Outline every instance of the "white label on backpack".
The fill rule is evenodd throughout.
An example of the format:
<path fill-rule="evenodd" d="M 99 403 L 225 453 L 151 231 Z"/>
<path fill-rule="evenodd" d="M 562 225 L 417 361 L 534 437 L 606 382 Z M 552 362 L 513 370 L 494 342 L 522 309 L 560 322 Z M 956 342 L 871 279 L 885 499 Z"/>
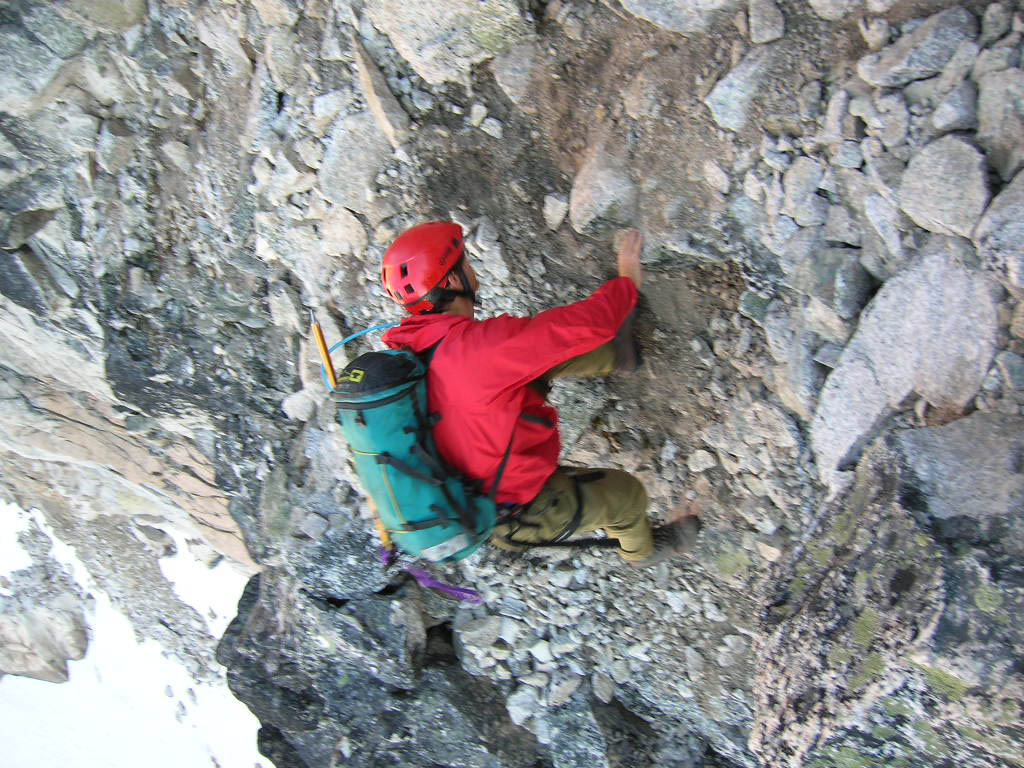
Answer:
<path fill-rule="evenodd" d="M 423 550 L 421 554 L 422 557 L 431 561 L 437 562 L 457 553 L 471 544 L 466 534 L 461 533 L 446 541 Z"/>

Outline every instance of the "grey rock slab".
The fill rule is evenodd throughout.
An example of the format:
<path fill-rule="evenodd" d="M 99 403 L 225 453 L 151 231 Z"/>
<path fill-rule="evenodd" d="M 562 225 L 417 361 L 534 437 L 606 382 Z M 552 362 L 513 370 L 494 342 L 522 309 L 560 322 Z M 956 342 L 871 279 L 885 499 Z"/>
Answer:
<path fill-rule="evenodd" d="M 708 185 L 713 189 L 724 195 L 728 193 L 731 185 L 729 177 L 715 161 L 711 159 L 706 159 L 703 165 L 704 178 Z"/>
<path fill-rule="evenodd" d="M 863 164 L 863 159 L 859 143 L 851 140 L 847 140 L 839 144 L 836 150 L 832 162 L 841 167 L 857 169 Z"/>
<path fill-rule="evenodd" d="M 603 143 L 598 143 L 589 151 L 573 183 L 569 200 L 569 218 L 573 229 L 582 234 L 599 229 L 604 225 L 629 225 L 636 215 L 637 190 L 629 174 L 627 164 L 607 151 Z"/>
<path fill-rule="evenodd" d="M 932 123 L 936 130 L 943 133 L 968 129 L 974 127 L 977 122 L 977 106 L 978 92 L 976 84 L 970 80 L 965 80 L 944 97 L 936 107 L 932 117 Z"/>
<path fill-rule="evenodd" d="M 518 5 L 511 0 L 493 0 L 485 4 L 472 0 L 448 0 L 442 4 L 424 0 L 368 0 L 364 9 L 375 26 L 387 35 L 393 45 L 425 81 L 436 86 L 448 81 L 469 84 L 470 71 L 473 66 L 489 59 L 525 39 L 530 31 Z"/>
<path fill-rule="evenodd" d="M 887 249 L 891 261 L 902 263 L 905 258 L 901 232 L 908 228 L 908 224 L 898 208 L 881 195 L 873 194 L 865 197 L 864 210 L 865 218 L 871 226 Z"/>
<path fill-rule="evenodd" d="M 814 12 L 821 18 L 831 21 L 837 21 L 842 19 L 847 15 L 861 6 L 863 0 L 808 0 L 808 3 Z"/>
<path fill-rule="evenodd" d="M 520 686 L 506 699 L 506 706 L 509 716 L 514 723 L 521 726 L 530 718 L 540 712 L 541 708 L 540 694 L 536 688 L 525 684 Z"/>
<path fill-rule="evenodd" d="M 353 54 L 357 64 L 361 87 L 371 112 L 376 119 L 381 129 L 391 144 L 396 149 L 408 139 L 410 132 L 410 118 L 391 91 L 385 78 L 366 50 L 358 40 L 353 40 Z"/>
<path fill-rule="evenodd" d="M 1003 378 L 1004 386 L 1007 390 L 1017 390 L 1024 391 L 1024 357 L 1011 351 L 1002 351 L 996 357 L 996 364 Z"/>
<path fill-rule="evenodd" d="M 2 25 L 0 29 L 0 72 L 4 72 L 4 86 L 0 91 L 0 111 L 16 116 L 26 116 L 46 102 L 46 90 L 60 73 L 64 63 L 61 58 L 47 47 L 30 39 L 12 25 Z"/>
<path fill-rule="evenodd" d="M 982 29 L 979 41 L 980 45 L 985 46 L 998 40 L 1009 31 L 1012 17 L 1012 10 L 1007 4 L 995 2 L 990 4 L 984 12 L 982 20 Z"/>
<path fill-rule="evenodd" d="M 893 434 L 893 444 L 900 449 L 917 482 L 919 491 L 925 495 L 929 516 L 943 520 L 966 515 L 982 519 L 999 516 L 1010 517 L 1019 513 L 1020 506 L 1024 501 L 1024 475 L 1019 470 L 1020 455 L 1024 448 L 1024 418 L 977 412 L 967 417 L 943 426 L 899 431 Z"/>
<path fill-rule="evenodd" d="M 1024 164 L 1024 142 L 1021 138 L 1024 134 L 1024 70 L 1015 68 L 990 74 L 984 77 L 979 84 L 977 141 L 987 152 L 989 160 L 1005 181 L 1009 181 Z"/>
<path fill-rule="evenodd" d="M 975 147 L 958 137 L 950 135 L 934 141 L 912 157 L 904 172 L 899 191 L 899 198 L 902 209 L 915 223 L 927 230 L 941 234 L 970 237 L 990 198 L 985 158 Z"/>
<path fill-rule="evenodd" d="M 543 214 L 547 228 L 553 231 L 559 228 L 567 215 L 569 208 L 569 204 L 565 195 L 559 194 L 550 194 L 545 196 L 543 206 Z"/>
<path fill-rule="evenodd" d="M 817 298 L 836 311 L 841 318 L 850 319 L 857 315 L 870 292 L 872 285 L 870 277 L 859 261 L 859 249 L 843 248 L 825 248 L 815 252 L 794 270 L 787 280 L 793 288 L 810 297 Z"/>
<path fill-rule="evenodd" d="M 906 102 L 902 94 L 897 92 L 883 95 L 876 95 L 875 104 L 877 111 L 877 123 L 875 135 L 880 139 L 887 148 L 891 149 L 903 143 L 907 137 L 910 116 Z"/>
<path fill-rule="evenodd" d="M 858 75 L 866 82 L 877 87 L 895 87 L 938 74 L 952 57 L 962 41 L 974 39 L 977 33 L 977 20 L 968 10 L 957 6 L 933 15 L 908 34 L 903 35 L 898 41 L 878 52 L 869 54 L 861 58 L 857 66 Z"/>
<path fill-rule="evenodd" d="M 871 438 L 876 427 L 914 391 L 940 410 L 959 411 L 974 397 L 986 375 L 995 350 L 997 316 L 993 284 L 984 274 L 961 266 L 968 245 L 950 238 L 931 238 L 914 264 L 885 283 L 860 317 L 858 328 L 824 387 L 811 424 L 811 440 L 822 481 L 830 485 L 847 462 L 855 459 L 865 441 Z"/>
<path fill-rule="evenodd" d="M 1018 292 L 1024 291 L 1024 172 L 1018 172 L 1014 180 L 997 195 L 986 210 L 973 234 L 973 239 L 983 265 L 997 274 L 1007 287 Z"/>
<path fill-rule="evenodd" d="M 1021 57 L 1020 50 L 1014 45 L 1001 46 L 981 51 L 978 56 L 971 71 L 971 78 L 979 82 L 987 75 L 991 73 L 1001 71 L 1019 66 Z"/>
<path fill-rule="evenodd" d="M 785 19 L 775 0 L 750 0 L 748 8 L 750 35 L 751 41 L 758 44 L 770 42 L 783 36 L 785 32 Z"/>
<path fill-rule="evenodd" d="M 77 13 L 99 28 L 114 31 L 124 31 L 140 23 L 145 16 L 146 8 L 146 0 L 70 0 L 69 6 Z"/>
<path fill-rule="evenodd" d="M 609 768 L 608 745 L 601 726 L 596 719 L 586 697 L 576 695 L 565 704 L 545 710 L 539 718 L 537 729 L 538 740 L 549 745 L 554 768 Z"/>
<path fill-rule="evenodd" d="M 888 43 L 890 39 L 891 29 L 889 23 L 883 18 L 875 18 L 868 21 L 862 18 L 858 22 L 858 27 L 862 37 L 871 51 L 878 51 Z"/>
<path fill-rule="evenodd" d="M 689 0 L 682 2 L 675 0 L 622 0 L 622 7 L 630 13 L 666 30 L 683 34 L 700 32 L 706 29 L 713 18 L 714 11 L 727 12 L 742 6 L 742 0 Z"/>
<path fill-rule="evenodd" d="M 40 4 L 23 9 L 21 16 L 22 23 L 31 34 L 53 52 L 62 58 L 69 58 L 81 52 L 88 43 L 90 34 L 80 26 L 68 20 L 47 5 Z"/>
<path fill-rule="evenodd" d="M 491 66 L 497 83 L 507 97 L 525 113 L 532 114 L 536 112 L 535 93 L 532 87 L 534 76 L 540 63 L 541 51 L 535 42 L 528 41 L 513 46 L 494 58 Z"/>
<path fill-rule="evenodd" d="M 356 212 L 365 212 L 377 174 L 384 162 L 391 155 L 391 145 L 380 129 L 376 120 L 369 111 L 339 118 L 331 131 L 321 167 L 318 174 L 318 183 L 323 196 L 328 200 Z"/>
<path fill-rule="evenodd" d="M 938 94 L 945 94 L 966 78 L 973 68 L 976 59 L 981 49 L 979 45 L 973 40 L 964 40 L 958 46 L 953 55 L 943 68 L 942 72 L 934 82 L 935 90 Z"/>
<path fill-rule="evenodd" d="M 842 205 L 829 205 L 825 228 L 825 239 L 833 242 L 842 243 L 856 247 L 860 247 L 862 236 L 862 228 L 846 207 Z"/>
<path fill-rule="evenodd" d="M 827 201 L 816 194 L 824 173 L 824 168 L 817 160 L 802 155 L 796 159 L 783 176 L 784 197 L 780 213 L 790 216 L 801 226 L 807 227 L 825 223 L 827 216 Z"/>
<path fill-rule="evenodd" d="M 847 139 L 853 139 L 854 135 L 846 136 L 846 124 L 849 117 L 849 108 L 851 100 L 851 95 L 847 90 L 837 89 L 830 97 L 827 104 L 822 131 L 820 138 L 823 144 L 834 144 Z"/>
<path fill-rule="evenodd" d="M 746 123 L 750 106 L 759 91 L 760 86 L 773 60 L 775 45 L 756 46 L 741 61 L 739 65 L 719 80 L 704 101 L 710 110 L 713 118 L 719 127 L 736 132 L 740 131 Z"/>

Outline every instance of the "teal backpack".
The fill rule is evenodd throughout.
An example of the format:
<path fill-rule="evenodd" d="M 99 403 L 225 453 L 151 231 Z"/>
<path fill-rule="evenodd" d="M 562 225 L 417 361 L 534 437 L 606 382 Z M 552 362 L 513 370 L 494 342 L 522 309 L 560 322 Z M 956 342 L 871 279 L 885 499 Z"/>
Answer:
<path fill-rule="evenodd" d="M 432 427 L 437 419 L 427 411 L 427 369 L 433 350 L 422 356 L 403 350 L 366 352 L 347 365 L 338 377 L 333 396 L 338 409 L 337 417 L 351 450 L 362 486 L 375 503 L 379 520 L 396 546 L 411 555 L 439 563 L 456 561 L 473 553 L 489 538 L 496 524 L 497 510 L 494 497 L 509 456 L 507 449 L 490 496 L 482 494 L 477 482 L 461 476 L 442 461 L 432 437 Z"/>

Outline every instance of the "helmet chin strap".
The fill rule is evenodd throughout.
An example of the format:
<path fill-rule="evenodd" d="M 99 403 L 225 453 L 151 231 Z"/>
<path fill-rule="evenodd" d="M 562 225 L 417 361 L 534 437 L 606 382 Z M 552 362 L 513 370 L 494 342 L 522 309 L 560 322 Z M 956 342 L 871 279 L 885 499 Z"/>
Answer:
<path fill-rule="evenodd" d="M 457 273 L 461 283 L 463 285 L 463 289 L 459 291 L 452 291 L 457 296 L 464 296 L 470 299 L 473 305 L 478 306 L 479 302 L 476 293 L 473 289 L 464 268 L 465 256 L 459 260 L 453 272 Z"/>

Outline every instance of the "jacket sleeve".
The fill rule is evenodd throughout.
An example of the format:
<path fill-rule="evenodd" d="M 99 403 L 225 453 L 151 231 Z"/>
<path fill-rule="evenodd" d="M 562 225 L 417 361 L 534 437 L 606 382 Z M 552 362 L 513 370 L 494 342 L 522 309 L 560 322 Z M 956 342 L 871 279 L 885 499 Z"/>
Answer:
<path fill-rule="evenodd" d="M 488 332 L 483 340 L 488 346 L 485 363 L 475 371 L 480 390 L 496 394 L 525 385 L 561 363 L 584 354 L 613 339 L 619 328 L 636 304 L 637 290 L 630 278 L 616 278 L 605 283 L 587 299 L 545 311 L 531 318 L 496 318 L 493 336 Z"/>

